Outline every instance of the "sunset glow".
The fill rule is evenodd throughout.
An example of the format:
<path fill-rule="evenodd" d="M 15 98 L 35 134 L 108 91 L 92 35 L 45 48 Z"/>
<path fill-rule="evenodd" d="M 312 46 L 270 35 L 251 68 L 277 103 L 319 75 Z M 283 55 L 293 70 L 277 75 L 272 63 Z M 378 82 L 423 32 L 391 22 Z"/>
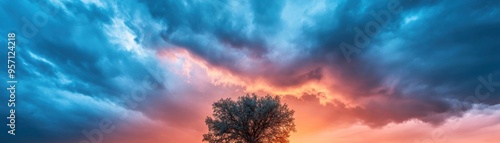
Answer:
<path fill-rule="evenodd" d="M 235 99 L 248 94 L 280 96 L 273 99 L 287 105 L 293 114 L 296 131 L 291 133 L 289 139 L 293 143 L 498 143 L 500 135 L 500 2 L 488 0 L 480 1 L 450 0 L 385 0 L 381 1 L 359 0 L 273 0 L 267 1 L 245 0 L 241 1 L 157 0 L 140 1 L 135 0 L 117 1 L 85 0 L 79 1 L 50 0 L 45 2 L 31 1 L 0 2 L 1 10 L 0 16 L 8 22 L 0 22 L 0 31 L 7 41 L 3 60 L 7 69 L 0 75 L 4 81 L 5 95 L 0 98 L 2 102 L 1 115 L 6 118 L 0 142 L 27 143 L 200 143 L 208 131 L 207 117 L 215 116 L 213 104 L 222 99 Z M 291 118 L 277 118 L 288 123 L 293 123 Z M 17 41 L 15 50 L 7 43 Z M 12 50 L 16 52 L 14 65 L 11 54 Z M 235 105 L 235 110 L 250 111 Z M 15 69 L 16 81 L 11 81 Z M 277 103 L 265 99 L 263 103 Z M 287 117 L 293 115 L 289 110 Z M 252 105 L 261 105 L 250 101 Z"/>

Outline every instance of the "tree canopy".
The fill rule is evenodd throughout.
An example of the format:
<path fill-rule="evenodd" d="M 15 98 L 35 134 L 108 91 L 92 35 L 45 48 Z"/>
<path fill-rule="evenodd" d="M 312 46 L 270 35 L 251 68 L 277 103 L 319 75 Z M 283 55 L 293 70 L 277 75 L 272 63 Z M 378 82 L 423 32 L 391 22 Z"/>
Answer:
<path fill-rule="evenodd" d="M 285 143 L 289 142 L 288 138 L 291 131 L 295 132 L 295 127 L 293 115 L 294 111 L 289 109 L 286 104 L 281 104 L 280 97 L 277 96 L 273 97 L 269 95 L 261 97 L 254 94 L 248 95 L 238 97 L 237 101 L 232 100 L 231 98 L 221 99 L 212 105 L 214 110 L 213 117 L 207 117 L 205 121 L 209 129 L 208 133 L 203 135 L 203 141 L 206 141 L 210 143 L 265 143 L 270 142 Z"/>

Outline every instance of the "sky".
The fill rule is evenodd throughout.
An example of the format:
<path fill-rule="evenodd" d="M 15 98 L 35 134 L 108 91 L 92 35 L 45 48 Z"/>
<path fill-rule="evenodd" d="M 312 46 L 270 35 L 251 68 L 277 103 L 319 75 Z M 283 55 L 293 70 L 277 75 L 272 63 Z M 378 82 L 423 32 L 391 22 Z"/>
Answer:
<path fill-rule="evenodd" d="M 15 1 L 0 1 L 0 29 L 2 45 L 7 45 L 7 33 L 16 32 L 16 77 L 18 81 L 16 95 L 16 136 L 8 134 L 9 126 L 3 126 L 0 138 L 9 142 L 30 143 L 147 143 L 172 142 L 199 143 L 208 129 L 203 120 L 212 115 L 212 104 L 222 98 L 236 98 L 247 94 L 276 95 L 293 110 L 297 132 L 291 133 L 290 142 L 336 143 L 491 143 L 498 142 L 500 128 L 500 2 L 496 0 L 383 0 L 379 1 L 363 0 L 279 0 L 267 1 L 247 0 L 231 1 L 227 0 L 213 1 L 189 0 L 181 1 L 151 0 L 127 0 L 121 1 L 79 0 Z M 7 103 L 9 96 L 1 96 L 1 117 L 9 116 Z M 0 79 L 8 81 L 7 70 L 0 73 Z M 7 58 L 0 58 L 1 63 L 7 63 Z M 3 95 L 8 95 L 9 90 L 2 90 Z M 0 51 L 7 56 L 7 48 Z M 4 81 L 2 87 L 9 87 Z M 10 120 L 2 120 L 6 125 Z"/>

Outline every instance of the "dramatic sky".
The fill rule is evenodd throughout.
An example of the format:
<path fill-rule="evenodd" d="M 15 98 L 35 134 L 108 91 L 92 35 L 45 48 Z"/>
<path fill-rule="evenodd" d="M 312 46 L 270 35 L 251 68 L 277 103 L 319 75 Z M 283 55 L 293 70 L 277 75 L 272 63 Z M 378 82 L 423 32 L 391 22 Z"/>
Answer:
<path fill-rule="evenodd" d="M 102 138 L 102 143 L 199 143 L 208 129 L 203 120 L 212 113 L 212 103 L 222 98 L 235 98 L 249 93 L 277 95 L 295 112 L 296 132 L 291 134 L 290 142 L 337 143 L 498 143 L 500 128 L 500 2 L 496 0 L 396 0 L 392 1 L 352 0 L 235 0 L 185 0 L 138 0 L 111 1 L 91 0 L 74 1 L 70 0 L 20 0 L 0 2 L 0 27 L 1 43 L 6 47 L 7 33 L 15 32 L 17 41 L 16 74 L 18 79 L 16 102 L 16 136 L 7 135 L 8 126 L 2 125 L 0 139 L 22 143 L 91 143 L 93 138 Z M 1 118 L 8 117 L 7 96 L 1 96 Z M 0 62 L 7 63 L 7 47 L 3 48 Z M 100 129 L 103 123 L 113 126 L 106 132 Z M 0 75 L 0 79 L 7 81 L 6 69 Z M 7 95 L 8 90 L 2 90 L 2 95 Z M 5 82 L 2 87 L 9 87 Z M 101 132 L 100 136 L 92 133 Z"/>

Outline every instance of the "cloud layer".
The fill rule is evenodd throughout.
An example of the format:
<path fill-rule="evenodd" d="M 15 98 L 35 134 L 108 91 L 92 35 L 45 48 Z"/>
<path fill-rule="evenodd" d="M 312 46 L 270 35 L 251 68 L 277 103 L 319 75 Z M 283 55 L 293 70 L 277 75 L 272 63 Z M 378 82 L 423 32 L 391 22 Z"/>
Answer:
<path fill-rule="evenodd" d="M 349 132 L 361 131 L 381 142 L 412 142 L 424 137 L 434 130 L 441 129 L 451 132 L 449 136 L 474 135 L 463 130 L 451 131 L 447 128 L 453 119 L 464 121 L 463 127 L 482 131 L 500 131 L 493 118 L 497 116 L 500 85 L 500 25 L 500 3 L 493 0 L 477 1 L 429 0 L 391 1 L 375 2 L 369 1 L 329 0 L 311 1 L 302 0 L 252 1 L 128 1 L 123 2 L 91 0 L 87 1 L 51 1 L 46 3 L 33 1 L 0 2 L 1 10 L 0 17 L 10 21 L 0 23 L 0 33 L 16 32 L 18 36 L 18 95 L 18 135 L 11 137 L 4 133 L 0 137 L 17 142 L 78 142 L 88 140 L 82 131 L 98 130 L 100 121 L 109 119 L 116 128 L 113 132 L 103 134 L 103 142 L 201 142 L 201 134 L 207 131 L 203 121 L 210 114 L 211 104 L 220 98 L 235 97 L 249 93 L 281 95 L 296 113 L 298 131 L 291 139 L 296 142 L 307 140 L 327 142 L 324 138 L 333 134 L 340 139 L 350 137 Z M 488 119 L 489 129 L 479 128 L 470 119 Z M 376 138 L 378 134 L 404 136 L 409 138 Z M 482 135 L 483 142 L 493 142 L 490 136 Z M 425 125 L 425 129 L 415 130 L 411 127 Z M 397 134 L 401 131 L 413 131 L 406 134 Z M 6 73 L 2 73 L 2 79 L 6 80 Z M 471 142 L 475 138 L 463 138 Z M 356 142 L 347 138 L 344 142 Z M 342 43 L 353 46 L 346 48 Z"/>

